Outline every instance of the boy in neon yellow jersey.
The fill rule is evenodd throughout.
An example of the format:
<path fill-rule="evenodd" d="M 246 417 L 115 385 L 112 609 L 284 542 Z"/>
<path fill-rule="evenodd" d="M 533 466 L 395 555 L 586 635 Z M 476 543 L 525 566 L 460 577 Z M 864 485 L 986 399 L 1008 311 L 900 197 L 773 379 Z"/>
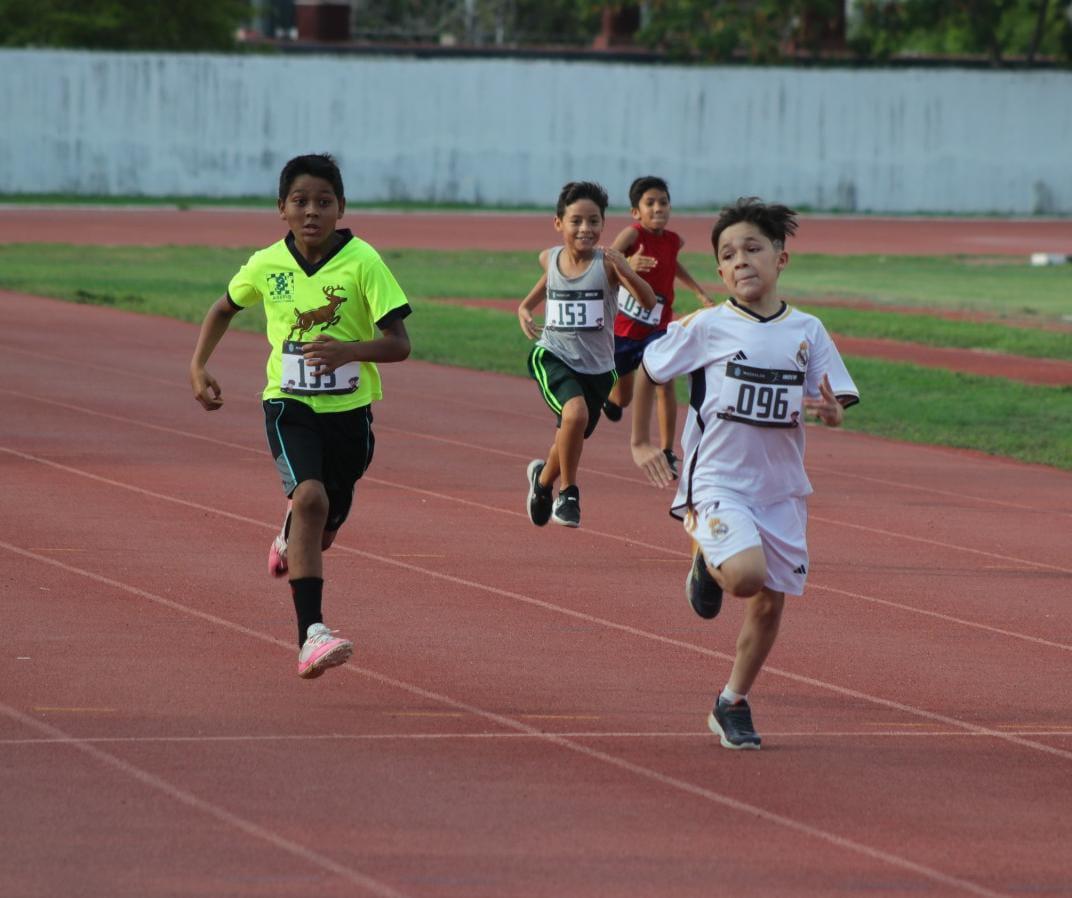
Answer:
<path fill-rule="evenodd" d="M 209 412 L 223 406 L 222 391 L 205 366 L 236 313 L 263 302 L 271 351 L 267 363 L 267 384 L 262 394 L 268 442 L 290 503 L 282 530 L 270 546 L 269 570 L 276 577 L 288 572 L 298 624 L 299 677 L 314 678 L 351 657 L 353 645 L 324 626 L 321 608 L 323 588 L 322 552 L 330 546 L 350 511 L 355 484 L 368 468 L 374 450 L 371 403 L 383 397 L 377 363 L 405 360 L 411 349 L 403 319 L 412 311 L 396 280 L 375 250 L 348 230 L 335 228 L 346 207 L 342 179 L 335 161 L 328 155 L 305 155 L 289 160 L 280 176 L 277 208 L 290 230 L 284 239 L 254 254 L 232 279 L 225 294 L 207 310 L 189 367 L 194 398 Z"/>

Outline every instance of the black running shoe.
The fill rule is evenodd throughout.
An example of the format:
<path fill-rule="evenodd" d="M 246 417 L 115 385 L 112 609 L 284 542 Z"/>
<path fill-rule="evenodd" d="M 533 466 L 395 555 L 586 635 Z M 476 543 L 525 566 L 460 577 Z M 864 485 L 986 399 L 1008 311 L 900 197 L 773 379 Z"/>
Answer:
<path fill-rule="evenodd" d="M 580 526 L 579 489 L 574 485 L 561 490 L 555 502 L 552 517 L 555 523 L 565 526 L 575 528 Z"/>
<path fill-rule="evenodd" d="M 746 699 L 742 699 L 735 703 L 731 704 L 720 696 L 708 718 L 709 729 L 720 737 L 721 746 L 734 750 L 747 749 L 758 750 L 761 746 L 761 738 L 756 732 L 753 725 L 750 707 Z"/>
<path fill-rule="evenodd" d="M 623 412 L 622 406 L 615 403 L 608 399 L 603 402 L 602 407 L 604 416 L 611 422 L 617 422 L 621 420 Z"/>
<path fill-rule="evenodd" d="M 723 591 L 708 571 L 702 551 L 694 544 L 693 562 L 686 580 L 685 590 L 688 601 L 697 615 L 705 619 L 714 619 L 719 613 L 722 605 Z"/>
<path fill-rule="evenodd" d="M 551 516 L 552 510 L 552 495 L 550 487 L 544 487 L 539 484 L 539 477 L 545 463 L 537 458 L 528 463 L 527 474 L 529 485 L 527 501 L 528 514 L 532 523 L 537 526 L 545 526 Z"/>
<path fill-rule="evenodd" d="M 679 463 L 680 459 L 675 454 L 672 449 L 664 449 L 663 452 L 674 479 L 678 479 L 679 475 Z"/>

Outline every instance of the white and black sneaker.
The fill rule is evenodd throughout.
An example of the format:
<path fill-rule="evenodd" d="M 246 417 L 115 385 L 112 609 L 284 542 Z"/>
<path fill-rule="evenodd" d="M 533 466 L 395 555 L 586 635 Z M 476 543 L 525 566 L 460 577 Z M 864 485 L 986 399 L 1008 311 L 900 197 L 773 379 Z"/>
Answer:
<path fill-rule="evenodd" d="M 742 699 L 732 704 L 719 696 L 708 718 L 709 729 L 720 737 L 720 742 L 723 747 L 735 750 L 747 749 L 758 750 L 761 746 L 761 738 L 755 730 L 753 725 L 750 707 L 746 699 Z"/>
<path fill-rule="evenodd" d="M 685 585 L 685 593 L 691 607 L 698 616 L 707 620 L 715 618 L 721 610 L 724 591 L 714 579 L 707 568 L 704 556 L 697 543 L 693 543 L 693 559 Z"/>
<path fill-rule="evenodd" d="M 580 525 L 579 490 L 575 484 L 561 490 L 554 504 L 552 515 L 554 522 L 564 526 L 576 528 Z"/>
<path fill-rule="evenodd" d="M 529 464 L 527 470 L 527 477 L 529 485 L 527 504 L 528 514 L 532 523 L 537 526 L 545 526 L 552 514 L 552 495 L 550 487 L 544 487 L 540 485 L 539 480 L 540 473 L 544 467 L 544 462 L 538 459 L 534 459 Z"/>

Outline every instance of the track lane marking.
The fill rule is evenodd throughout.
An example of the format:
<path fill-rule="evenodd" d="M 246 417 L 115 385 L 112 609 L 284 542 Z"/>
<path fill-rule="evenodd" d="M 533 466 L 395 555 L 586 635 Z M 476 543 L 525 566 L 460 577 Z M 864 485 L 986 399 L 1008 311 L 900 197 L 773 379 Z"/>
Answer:
<path fill-rule="evenodd" d="M 382 898 L 406 898 L 405 894 L 357 870 L 339 863 L 325 855 L 307 848 L 277 833 L 203 798 L 101 748 L 93 743 L 76 739 L 57 727 L 27 715 L 0 701 L 0 713 L 28 728 L 43 733 L 67 746 L 82 752 L 97 761 L 180 803 L 215 819 L 223 824 L 269 844 L 326 872 L 331 873 Z"/>
<path fill-rule="evenodd" d="M 818 465 L 809 464 L 807 469 L 840 478 L 844 477 L 878 483 L 896 488 L 1032 512 L 1038 514 L 1072 518 L 1072 512 L 1061 509 L 1045 509 L 972 494 L 938 489 L 909 482 L 895 481 L 831 469 Z M 0 387 L 1 393 L 92 415 L 98 415 L 127 423 L 161 430 L 197 439 L 212 439 L 190 432 L 154 425 L 131 418 L 111 415 L 49 398 Z M 380 428 L 407 436 L 439 441 L 474 451 L 505 455 L 515 460 L 525 460 L 530 456 L 496 449 L 479 444 L 456 440 L 411 431 L 379 423 Z M 593 469 L 587 472 L 593 476 L 609 478 L 647 487 L 649 482 L 637 476 L 631 477 Z M 132 377 L 130 371 L 87 363 L 78 363 L 112 372 L 129 381 Z M 173 387 L 180 382 L 142 375 L 133 378 Z M 0 345 L 38 357 L 37 353 L 31 353 L 0 341 Z M 943 448 L 922 444 L 911 444 L 924 449 Z M 57 355 L 55 359 L 69 365 L 71 360 Z M 248 399 L 251 404 L 260 402 L 259 395 Z M 247 396 L 239 395 L 235 402 L 247 401 Z M 237 446 L 250 451 L 250 446 Z M 509 410 L 496 409 L 497 414 Z M 485 406 L 473 406 L 486 411 Z"/>
<path fill-rule="evenodd" d="M 821 585 L 813 581 L 808 584 L 810 588 L 889 607 L 987 632 L 1072 653 L 1072 644 L 1066 644 L 957 617 L 864 594 Z M 151 497 L 220 515 L 242 522 L 265 526 L 263 522 L 246 517 L 117 481 L 1 445 L 0 451 L 72 474 Z M 365 476 L 365 481 L 399 490 L 528 520 L 525 513 L 488 505 L 436 492 Z M 621 542 L 629 546 L 641 546 L 683 560 L 691 557 L 689 553 L 662 545 L 652 544 L 616 534 L 585 528 L 585 534 Z M 231 448 L 256 451 L 244 445 L 177 431 L 175 432 Z M 332 549 L 364 556 L 360 550 L 351 549 L 342 543 L 335 543 Z M 379 556 L 369 556 L 384 561 L 389 559 Z M 271 526 L 274 531 L 278 530 L 278 524 Z M 144 425 L 153 429 L 157 425 Z"/>
<path fill-rule="evenodd" d="M 407 570 L 425 579 L 432 578 L 504 598 L 628 635 L 732 663 L 735 656 L 689 642 L 603 618 L 520 593 L 450 574 L 429 569 L 407 562 L 336 543 L 333 549 L 355 555 L 370 561 Z M 766 666 L 764 671 L 791 681 L 900 712 L 912 716 L 977 733 L 989 735 L 1016 745 L 1070 760 L 1072 753 L 953 717 L 859 691 L 774 666 Z M 1 540 L 0 547 L 16 554 L 140 595 L 184 613 L 190 613 L 212 622 L 230 624 L 225 620 L 178 603 L 172 603 L 154 594 L 109 578 L 27 550 Z M 125 485 L 120 482 L 83 472 L 72 471 L 112 486 L 123 488 L 233 520 L 251 524 L 275 532 L 278 525 L 175 497 Z M 264 635 L 252 629 L 241 628 L 246 635 L 260 637 Z M 46 464 L 66 469 L 68 467 L 42 460 Z M 293 645 L 267 637 L 275 644 Z M 383 676 L 369 671 L 370 676 Z M 1 446 L 0 451 L 11 451 Z"/>
<path fill-rule="evenodd" d="M 666 787 L 752 817 L 950 887 L 986 898 L 1012 898 L 1009 894 L 996 891 L 929 866 L 763 808 L 558 735 L 545 732 L 518 720 L 355 664 L 340 666 L 339 673 L 359 676 L 421 698 L 459 710 L 512 731 L 533 736 L 542 741 Z M 380 883 L 243 819 L 89 743 L 71 742 L 71 746 L 234 827 L 276 845 L 380 894 L 392 896 L 399 894 Z M 293 654 L 292 643 L 111 578 L 78 568 L 0 541 L 0 548 L 148 600 L 159 605 L 245 635 Z M 51 725 L 30 717 L 0 702 L 0 712 L 54 738 L 66 738 L 68 734 Z M 1044 747 L 993 730 L 997 737 L 1032 747 Z M 984 736 L 987 730 L 949 719 L 954 726 L 964 726 Z M 1072 759 L 1072 752 L 1049 751 Z M 627 627 L 616 627 L 622 630 L 643 633 Z M 419 568 L 395 562 L 414 571 Z"/>
<path fill-rule="evenodd" d="M 236 743 L 363 741 L 445 741 L 456 740 L 491 741 L 540 740 L 544 733 L 494 732 L 477 732 L 415 733 L 376 733 L 281 734 L 198 736 L 116 736 L 33 738 L 0 738 L 0 746 L 41 745 L 60 745 L 76 742 L 96 744 L 140 744 L 173 743 L 193 744 Z M 886 731 L 858 730 L 805 731 L 797 730 L 765 730 L 764 737 L 799 740 L 854 739 L 910 739 L 989 738 L 989 734 L 952 730 L 893 729 Z M 713 741 L 713 734 L 699 728 L 689 731 L 557 731 L 553 735 L 568 739 L 599 740 L 603 739 L 648 741 L 661 739 Z M 1019 735 L 1054 737 L 1072 736 L 1072 727 L 1055 729 L 1024 729 Z M 462 712 L 447 712 L 436 716 L 448 718 L 463 718 Z"/>

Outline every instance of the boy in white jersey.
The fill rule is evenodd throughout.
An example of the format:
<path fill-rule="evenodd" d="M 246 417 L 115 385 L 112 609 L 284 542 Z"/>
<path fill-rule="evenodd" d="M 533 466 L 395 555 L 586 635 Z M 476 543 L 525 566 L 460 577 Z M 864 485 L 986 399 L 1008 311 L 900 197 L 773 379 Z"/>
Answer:
<path fill-rule="evenodd" d="M 383 397 L 376 363 L 402 361 L 411 348 L 403 320 L 411 311 L 404 294 L 376 251 L 346 229 L 335 229 L 345 205 L 342 177 L 334 160 L 328 155 L 305 155 L 289 160 L 279 177 L 278 208 L 290 231 L 284 239 L 254 254 L 232 279 L 225 294 L 207 311 L 189 369 L 195 399 L 209 412 L 223 404 L 220 386 L 205 367 L 236 313 L 260 302 L 264 307 L 270 351 L 267 366 L 267 384 L 262 395 L 268 444 L 290 503 L 282 529 L 269 548 L 269 570 L 275 577 L 288 573 L 298 627 L 298 675 L 309 680 L 349 659 L 354 645 L 325 627 L 321 610 L 323 586 L 322 552 L 329 547 L 350 511 L 355 484 L 369 466 L 374 450 L 371 403 Z"/>
<path fill-rule="evenodd" d="M 802 595 L 807 574 L 806 497 L 813 491 L 804 470 L 804 415 L 810 413 L 829 426 L 841 425 L 844 408 L 859 401 L 858 391 L 820 320 L 790 307 L 776 296 L 778 277 L 790 260 L 784 243 L 796 230 L 796 212 L 784 206 L 763 203 L 753 196 L 724 209 L 711 232 L 719 272 L 731 298 L 713 309 L 701 310 L 670 325 L 666 336 L 647 347 L 641 366 L 655 384 L 689 373 L 691 378 L 690 412 L 683 435 L 683 469 L 670 514 L 682 520 L 693 541 L 693 561 L 686 583 L 686 596 L 697 615 L 710 620 L 720 612 L 723 590 L 747 599 L 731 676 L 708 717 L 708 725 L 727 749 L 760 748 L 747 697 L 776 639 L 786 593 Z M 633 459 L 657 486 L 673 482 L 664 455 L 649 441 L 650 398 L 642 409 L 639 398 L 633 421 Z"/>
<path fill-rule="evenodd" d="M 545 271 L 518 308 L 519 323 L 527 338 L 539 338 L 528 359 L 529 372 L 539 386 L 543 400 L 557 417 L 556 435 L 545 462 L 535 458 L 527 467 L 528 492 L 527 507 L 531 523 L 543 527 L 552 517 L 556 524 L 577 528 L 580 523 L 579 492 L 576 476 L 584 442 L 594 430 L 615 379 L 613 323 L 618 309 L 618 286 L 623 285 L 645 309 L 654 307 L 657 299 L 651 287 L 632 268 L 618 250 L 599 247 L 608 197 L 602 186 L 591 182 L 569 182 L 560 191 L 554 223 L 563 238 L 563 245 L 541 252 L 538 260 Z M 542 332 L 534 323 L 532 313 L 542 301 L 546 305 Z M 559 494 L 552 508 L 552 491 L 556 479 L 560 480 Z"/>

